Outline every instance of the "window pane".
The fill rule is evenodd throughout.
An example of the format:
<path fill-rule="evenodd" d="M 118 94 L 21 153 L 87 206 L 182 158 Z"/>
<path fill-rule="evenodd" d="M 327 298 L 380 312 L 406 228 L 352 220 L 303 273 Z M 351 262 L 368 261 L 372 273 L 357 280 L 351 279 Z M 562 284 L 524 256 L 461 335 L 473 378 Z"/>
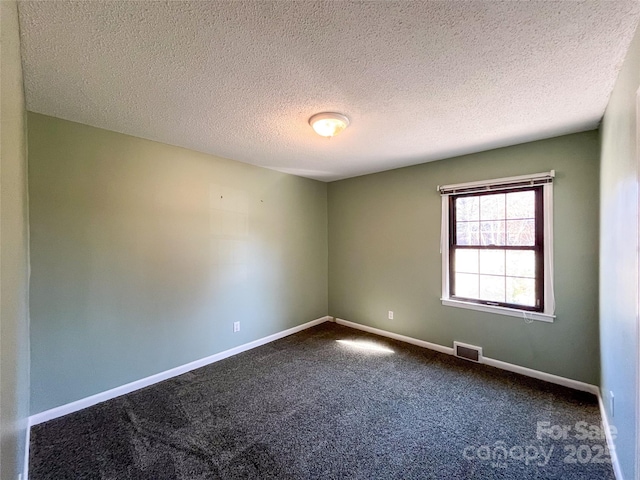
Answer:
<path fill-rule="evenodd" d="M 461 197 L 456 199 L 456 221 L 479 221 L 479 198 L 476 196 L 472 196 L 470 197 Z"/>
<path fill-rule="evenodd" d="M 513 246 L 531 246 L 535 245 L 535 220 L 507 220 L 507 233 L 508 245 Z"/>
<path fill-rule="evenodd" d="M 505 250 L 482 250 L 480 253 L 480 273 L 484 274 L 505 275 Z"/>
<path fill-rule="evenodd" d="M 505 302 L 505 278 L 492 276 L 480 275 L 480 299 L 490 301 L 501 302 Z"/>
<path fill-rule="evenodd" d="M 456 272 L 469 273 L 478 273 L 479 257 L 479 251 L 474 249 L 459 249 L 455 251 L 455 263 L 454 268 Z"/>
<path fill-rule="evenodd" d="M 456 245 L 479 245 L 479 223 L 475 222 L 458 222 L 456 225 Z"/>
<path fill-rule="evenodd" d="M 535 191 L 525 191 L 523 192 L 514 192 L 506 194 L 506 218 L 513 219 L 518 219 L 535 218 Z"/>
<path fill-rule="evenodd" d="M 480 220 L 500 220 L 505 218 L 505 194 L 496 194 L 494 195 L 484 195 L 480 196 Z"/>
<path fill-rule="evenodd" d="M 505 245 L 505 221 L 486 221 L 480 223 L 481 235 L 481 245 Z"/>
<path fill-rule="evenodd" d="M 535 278 L 535 253 L 532 251 L 520 251 L 510 250 L 506 252 L 506 275 L 513 276 Z"/>
<path fill-rule="evenodd" d="M 477 299 L 479 292 L 478 275 L 461 273 L 455 273 L 455 295 L 457 296 L 475 299 Z"/>
<path fill-rule="evenodd" d="M 506 277 L 507 293 L 507 302 L 515 304 L 534 307 L 536 302 L 535 293 L 535 280 L 529 279 Z"/>

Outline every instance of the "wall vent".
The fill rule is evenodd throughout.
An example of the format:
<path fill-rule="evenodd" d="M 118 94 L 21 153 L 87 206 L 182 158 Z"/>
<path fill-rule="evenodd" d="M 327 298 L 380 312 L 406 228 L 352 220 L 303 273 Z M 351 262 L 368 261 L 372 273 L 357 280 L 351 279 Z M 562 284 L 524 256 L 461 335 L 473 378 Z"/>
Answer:
<path fill-rule="evenodd" d="M 463 359 L 468 360 L 479 363 L 482 361 L 482 347 L 475 346 L 462 343 L 454 341 L 454 355 L 458 357 Z"/>

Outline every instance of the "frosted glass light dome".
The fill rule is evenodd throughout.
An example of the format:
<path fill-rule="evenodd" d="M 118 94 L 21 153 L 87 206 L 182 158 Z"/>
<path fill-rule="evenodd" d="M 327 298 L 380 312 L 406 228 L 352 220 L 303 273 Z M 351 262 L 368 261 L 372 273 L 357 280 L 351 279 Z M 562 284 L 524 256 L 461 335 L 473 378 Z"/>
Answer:
<path fill-rule="evenodd" d="M 329 112 L 323 112 L 312 116 L 309 120 L 309 123 L 316 133 L 324 137 L 333 137 L 346 129 L 350 122 L 348 118 L 341 114 Z"/>

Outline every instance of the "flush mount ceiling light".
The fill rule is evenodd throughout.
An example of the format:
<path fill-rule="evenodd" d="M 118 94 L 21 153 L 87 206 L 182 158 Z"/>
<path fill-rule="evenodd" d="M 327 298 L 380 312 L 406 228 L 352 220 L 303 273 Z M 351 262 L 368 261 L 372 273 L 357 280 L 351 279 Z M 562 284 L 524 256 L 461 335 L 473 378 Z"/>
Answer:
<path fill-rule="evenodd" d="M 324 112 L 313 115 L 309 120 L 309 123 L 316 133 L 324 137 L 332 137 L 338 134 L 345 129 L 346 129 L 350 122 L 348 118 L 342 114 L 329 112 Z"/>

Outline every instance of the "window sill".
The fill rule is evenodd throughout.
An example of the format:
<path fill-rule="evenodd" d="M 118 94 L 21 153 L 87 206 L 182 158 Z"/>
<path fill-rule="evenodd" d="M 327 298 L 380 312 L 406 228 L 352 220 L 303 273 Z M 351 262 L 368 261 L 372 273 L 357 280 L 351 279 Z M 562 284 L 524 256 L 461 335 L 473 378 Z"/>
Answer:
<path fill-rule="evenodd" d="M 457 300 L 442 298 L 442 305 L 473 310 L 489 313 L 518 317 L 522 319 L 540 321 L 550 323 L 554 323 L 555 315 L 516 309 L 482 304 L 479 304 Z"/>

